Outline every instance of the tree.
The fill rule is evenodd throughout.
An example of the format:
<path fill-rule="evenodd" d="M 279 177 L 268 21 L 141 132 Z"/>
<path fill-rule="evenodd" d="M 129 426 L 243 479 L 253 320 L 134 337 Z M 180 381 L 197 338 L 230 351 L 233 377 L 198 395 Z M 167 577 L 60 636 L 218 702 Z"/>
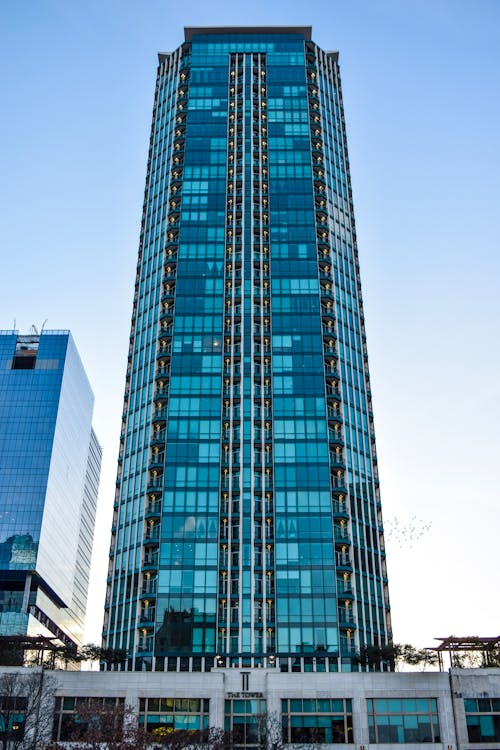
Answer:
<path fill-rule="evenodd" d="M 436 653 L 427 649 L 419 649 L 409 644 L 396 645 L 397 650 L 396 661 L 398 665 L 402 663 L 411 666 L 422 666 L 424 671 L 427 666 L 436 666 L 438 663 L 438 657 Z"/>
<path fill-rule="evenodd" d="M 398 646 L 394 644 L 385 644 L 381 646 L 375 645 L 368 645 L 361 648 L 358 654 L 354 657 L 353 661 L 361 666 L 365 667 L 369 671 L 382 671 L 382 666 L 388 664 L 394 671 L 395 661 L 398 655 Z"/>
<path fill-rule="evenodd" d="M 78 647 L 74 644 L 63 644 L 58 639 L 39 636 L 0 636 L 0 666 L 42 666 L 47 669 L 66 668 L 70 665 L 75 666 L 85 661 L 97 661 L 114 665 L 123 663 L 127 657 L 127 651 L 123 649 L 104 648 L 94 644 L 88 644 Z"/>
<path fill-rule="evenodd" d="M 419 666 L 425 668 L 429 666 L 435 666 L 438 662 L 437 654 L 427 649 L 419 649 L 409 644 L 386 644 L 381 646 L 372 645 L 361 648 L 359 653 L 355 658 L 357 663 L 371 671 L 380 671 L 383 664 L 389 664 L 392 670 L 398 670 L 405 664 L 412 666 Z"/>
<path fill-rule="evenodd" d="M 480 668 L 500 667 L 500 649 L 490 649 L 482 651 L 459 651 L 453 653 L 453 666 L 463 669 Z"/>
<path fill-rule="evenodd" d="M 26 750 L 33 750 L 49 737 L 52 721 L 55 686 L 54 678 L 42 669 L 34 673 L 11 672 L 0 674 L 0 750 L 15 750 L 20 747 Z"/>
<path fill-rule="evenodd" d="M 243 742 L 236 726 L 233 732 L 226 731 L 221 728 L 214 728 L 195 730 L 177 729 L 161 726 L 151 732 L 137 725 L 137 719 L 134 709 L 113 698 L 83 698 L 76 698 L 73 715 L 65 711 L 64 721 L 54 723 L 60 733 L 46 746 L 46 750 L 66 750 L 66 743 L 71 743 L 72 750 L 152 750 L 241 750 Z M 269 720 L 265 714 L 258 714 L 252 723 L 257 729 L 261 748 L 265 747 L 266 729 Z M 281 750 L 283 745 L 281 737 L 281 723 L 277 720 L 276 742 L 272 745 L 272 750 Z"/>
<path fill-rule="evenodd" d="M 48 750 L 61 750 L 66 746 L 59 743 L 71 742 L 73 750 L 102 750 L 103 746 L 110 750 L 146 750 L 150 743 L 150 738 L 137 727 L 135 715 L 131 707 L 125 706 L 124 702 L 117 702 L 115 698 L 82 698 L 76 700 L 74 714 L 64 714 L 60 729 L 56 721 L 55 727 L 60 731 L 60 736 L 55 738 L 48 746 Z"/>

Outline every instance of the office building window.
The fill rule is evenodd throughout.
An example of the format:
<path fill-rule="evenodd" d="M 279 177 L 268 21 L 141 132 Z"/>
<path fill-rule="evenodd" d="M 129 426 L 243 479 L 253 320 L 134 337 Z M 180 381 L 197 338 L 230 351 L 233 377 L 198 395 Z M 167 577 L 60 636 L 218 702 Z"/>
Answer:
<path fill-rule="evenodd" d="M 141 698 L 139 709 L 139 726 L 144 728 L 149 732 L 160 737 L 175 731 L 183 730 L 192 731 L 200 731 L 209 727 L 209 699 L 165 698 Z"/>
<path fill-rule="evenodd" d="M 353 743 L 352 714 L 352 701 L 348 699 L 283 699 L 282 704 L 282 727 L 284 743 L 326 743 L 330 744 L 339 743 Z"/>
<path fill-rule="evenodd" d="M 0 739 L 3 747 L 8 747 L 11 742 L 14 748 L 17 742 L 23 741 L 26 716 L 26 712 L 28 708 L 28 698 L 19 696 L 4 695 L 0 697 Z"/>
<path fill-rule="evenodd" d="M 469 742 L 487 743 L 492 742 L 500 742 L 500 698 L 465 698 L 464 704 Z"/>
<path fill-rule="evenodd" d="M 225 730 L 232 739 L 232 747 L 236 750 L 259 750 L 266 746 L 266 701 L 260 698 L 238 699 L 225 701 Z"/>
<path fill-rule="evenodd" d="M 403 743 L 440 742 L 440 738 L 437 703 L 436 698 L 419 698 L 415 699 L 369 699 L 367 703 L 370 743 Z"/>
<path fill-rule="evenodd" d="M 124 698 L 110 697 L 82 697 L 60 696 L 55 698 L 55 705 L 53 731 L 53 740 L 74 741 L 82 738 L 86 735 L 90 722 L 95 726 L 97 721 L 104 735 L 109 735 L 122 729 L 125 712 Z"/>

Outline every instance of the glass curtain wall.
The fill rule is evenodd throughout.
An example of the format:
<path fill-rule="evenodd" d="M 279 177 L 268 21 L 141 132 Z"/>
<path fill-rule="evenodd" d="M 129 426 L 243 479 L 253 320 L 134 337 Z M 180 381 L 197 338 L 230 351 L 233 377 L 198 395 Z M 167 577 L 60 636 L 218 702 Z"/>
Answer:
<path fill-rule="evenodd" d="M 129 650 L 128 669 L 208 670 L 214 667 L 278 667 L 284 671 L 331 671 L 357 669 L 356 654 L 364 645 L 386 643 L 390 636 L 386 571 L 361 290 L 337 54 L 323 52 L 310 39 L 309 29 L 187 29 L 186 42 L 172 54 L 160 55 L 154 107 L 130 342 L 104 632 L 107 645 Z"/>

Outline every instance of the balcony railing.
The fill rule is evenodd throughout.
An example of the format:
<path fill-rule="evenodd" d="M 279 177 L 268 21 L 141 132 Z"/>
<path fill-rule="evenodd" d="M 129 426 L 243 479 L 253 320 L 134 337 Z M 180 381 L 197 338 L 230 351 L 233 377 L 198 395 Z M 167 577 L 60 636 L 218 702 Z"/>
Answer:
<path fill-rule="evenodd" d="M 346 526 L 342 527 L 334 526 L 334 537 L 335 541 L 345 542 L 346 543 L 350 543 L 350 538 L 348 530 Z"/>
<path fill-rule="evenodd" d="M 147 484 L 147 491 L 149 492 L 153 490 L 162 490 L 163 486 L 163 476 L 158 476 L 156 477 L 149 477 Z"/>
<path fill-rule="evenodd" d="M 154 412 L 153 416 L 153 420 L 160 420 L 162 421 L 167 419 L 168 412 L 168 408 L 163 408 Z"/>
<path fill-rule="evenodd" d="M 154 639 L 151 635 L 151 637 L 147 637 L 139 638 L 137 642 L 137 651 L 142 653 L 149 652 L 153 652 L 154 643 Z"/>
<path fill-rule="evenodd" d="M 162 507 L 160 502 L 152 502 L 147 504 L 146 509 L 146 516 L 159 516 L 161 513 L 161 507 Z"/>
<path fill-rule="evenodd" d="M 347 609 L 343 607 L 339 607 L 339 624 L 344 627 L 348 627 L 353 628 L 356 624 L 354 614 L 352 609 Z"/>

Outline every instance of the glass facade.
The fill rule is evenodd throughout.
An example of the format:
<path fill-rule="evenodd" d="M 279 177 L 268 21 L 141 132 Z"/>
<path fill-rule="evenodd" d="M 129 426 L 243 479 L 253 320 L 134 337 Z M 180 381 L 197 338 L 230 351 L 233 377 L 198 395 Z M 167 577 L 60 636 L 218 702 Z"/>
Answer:
<path fill-rule="evenodd" d="M 355 653 L 365 645 L 386 643 L 391 635 L 379 487 L 354 218 L 337 54 L 324 52 L 311 41 L 309 28 L 253 29 L 186 29 L 186 41 L 173 54 L 161 54 L 158 68 L 129 351 L 104 630 L 105 644 L 130 651 L 128 669 L 209 670 L 215 666 L 278 667 L 283 671 L 332 671 L 356 669 Z"/>
<path fill-rule="evenodd" d="M 124 721 L 127 717 L 124 698 L 112 697 L 93 697 L 57 696 L 55 700 L 52 736 L 53 741 L 73 742 L 88 738 L 89 721 L 92 721 L 94 731 L 98 724 L 104 733 L 113 731 L 118 741 Z"/>
<path fill-rule="evenodd" d="M 402 699 L 394 698 L 386 699 L 379 698 L 367 700 L 369 738 L 371 743 L 388 743 L 392 744 L 409 743 L 441 743 L 439 726 L 437 698 L 412 698 Z"/>
<path fill-rule="evenodd" d="M 140 727 L 145 729 L 157 737 L 161 737 L 174 731 L 200 731 L 209 729 L 209 699 L 166 698 L 140 698 L 138 723 Z"/>
<path fill-rule="evenodd" d="M 283 743 L 330 744 L 353 744 L 353 732 L 352 699 L 331 699 L 327 698 L 317 699 L 294 699 L 282 700 L 282 737 Z"/>
<path fill-rule="evenodd" d="M 82 641 L 101 455 L 101 450 L 92 428 L 93 395 L 71 336 L 68 331 L 45 331 L 41 334 L 22 336 L 15 331 L 1 331 L 0 339 L 0 635 L 41 634 L 75 642 Z"/>
<path fill-rule="evenodd" d="M 464 698 L 464 705 L 469 743 L 481 743 L 500 742 L 500 698 Z"/>

